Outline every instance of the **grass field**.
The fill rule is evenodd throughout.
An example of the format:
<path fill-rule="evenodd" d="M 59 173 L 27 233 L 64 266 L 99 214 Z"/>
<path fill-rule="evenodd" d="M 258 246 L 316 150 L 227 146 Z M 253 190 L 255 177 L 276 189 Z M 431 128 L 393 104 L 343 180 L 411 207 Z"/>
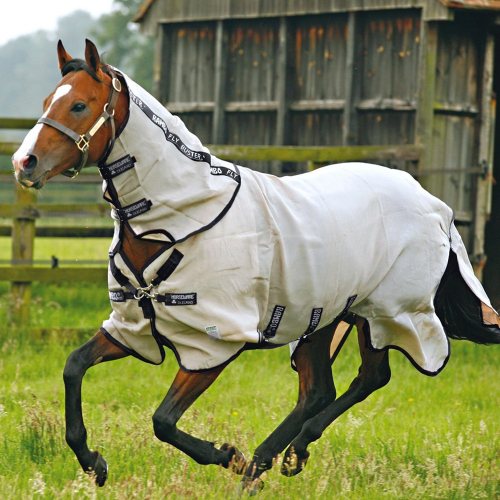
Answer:
<path fill-rule="evenodd" d="M 83 383 L 84 412 L 91 448 L 100 450 L 111 466 L 107 485 L 99 490 L 79 471 L 79 465 L 64 441 L 62 371 L 66 357 L 78 344 L 72 340 L 43 342 L 31 339 L 25 330 L 0 329 L 0 499 L 62 498 L 117 499 L 211 499 L 234 498 L 239 478 L 215 466 L 202 467 L 153 436 L 151 417 L 177 371 L 175 359 L 169 352 L 163 365 L 155 367 L 130 358 L 96 366 L 89 371 Z M 261 499 L 381 499 L 463 499 L 500 497 L 500 418 L 498 410 L 500 346 L 486 347 L 454 342 L 449 366 L 435 379 L 420 375 L 400 353 L 391 353 L 392 380 L 388 385 L 336 421 L 318 442 L 310 445 L 311 457 L 303 473 L 291 479 L 279 475 L 279 467 L 265 474 Z M 297 390 L 297 376 L 289 367 L 287 348 L 272 351 L 243 353 L 181 420 L 180 428 L 216 443 L 232 442 L 249 458 L 256 447 L 293 408 Z M 97 327 L 110 311 L 106 290 L 96 286 L 33 286 L 32 324 L 37 325 Z M 333 369 L 338 392 L 344 391 L 358 371 L 357 341 L 352 333 Z M 61 250 L 75 255 L 90 251 L 93 242 L 66 243 Z M 8 303 L 6 283 L 0 284 L 0 321 L 5 326 Z M 52 246 L 38 239 L 38 251 L 53 252 Z M 94 244 L 97 253 L 102 243 L 105 255 L 107 243 L 101 241 Z M 4 254 L 5 242 L 0 242 L 0 255 Z"/>

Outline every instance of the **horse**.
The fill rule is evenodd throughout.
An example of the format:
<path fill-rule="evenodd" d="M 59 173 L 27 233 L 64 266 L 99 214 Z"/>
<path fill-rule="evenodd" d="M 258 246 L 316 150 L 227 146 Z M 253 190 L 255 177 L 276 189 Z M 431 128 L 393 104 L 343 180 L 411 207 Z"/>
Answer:
<path fill-rule="evenodd" d="M 104 198 L 111 203 L 116 232 L 110 250 L 109 283 L 113 313 L 94 337 L 70 354 L 64 367 L 66 440 L 85 472 L 92 474 L 98 486 L 106 484 L 108 464 L 99 452 L 89 450 L 82 413 L 81 386 L 86 371 L 97 364 L 132 356 L 155 365 L 164 361 L 164 346 L 173 350 L 180 368 L 162 403 L 152 417 L 156 437 L 182 451 L 200 464 L 221 466 L 243 476 L 239 490 L 254 495 L 264 486 L 261 477 L 285 450 L 280 472 L 289 477 L 301 472 L 309 459 L 308 445 L 319 438 L 335 419 L 390 381 L 389 349 L 400 349 L 423 374 L 435 376 L 445 367 L 449 357 L 449 338 L 469 340 L 481 344 L 500 344 L 500 319 L 473 272 L 464 245 L 454 225 L 452 209 L 428 193 L 406 173 L 372 165 L 343 163 L 291 178 L 279 178 L 255 172 L 217 159 L 164 107 L 120 71 L 102 62 L 95 45 L 86 39 L 85 60 L 71 58 L 59 40 L 57 51 L 62 80 L 43 103 L 44 113 L 12 158 L 16 180 L 24 186 L 38 190 L 59 173 L 73 178 L 85 167 L 97 164 L 103 179 Z M 233 444 L 225 443 L 219 448 L 176 428 L 183 414 L 214 382 L 226 366 L 246 350 L 280 347 L 290 345 L 292 367 L 298 372 L 299 394 L 295 408 L 256 450 L 249 462 Z M 354 325 L 357 331 L 361 363 L 358 374 L 344 394 L 337 398 L 331 367 Z"/>

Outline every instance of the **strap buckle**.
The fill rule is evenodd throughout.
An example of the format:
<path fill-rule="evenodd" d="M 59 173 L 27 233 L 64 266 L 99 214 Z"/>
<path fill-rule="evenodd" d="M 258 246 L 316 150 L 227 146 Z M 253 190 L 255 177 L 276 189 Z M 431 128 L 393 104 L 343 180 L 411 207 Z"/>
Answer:
<path fill-rule="evenodd" d="M 149 286 L 145 287 L 141 287 L 137 288 L 136 294 L 134 296 L 135 299 L 139 300 L 145 297 L 156 301 L 157 295 L 159 294 L 154 293 L 150 293 L 151 289 L 155 287 L 152 282 Z"/>
<path fill-rule="evenodd" d="M 79 140 L 75 142 L 79 150 L 83 153 L 84 153 L 88 150 L 89 146 L 89 142 L 85 137 L 84 135 L 81 135 Z"/>

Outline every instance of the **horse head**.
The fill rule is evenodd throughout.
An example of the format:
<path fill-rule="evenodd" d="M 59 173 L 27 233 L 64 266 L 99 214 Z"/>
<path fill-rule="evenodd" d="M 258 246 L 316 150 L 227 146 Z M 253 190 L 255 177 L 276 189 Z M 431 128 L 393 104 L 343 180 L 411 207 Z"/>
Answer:
<path fill-rule="evenodd" d="M 32 130 L 28 133 L 21 146 L 12 158 L 16 178 L 23 186 L 41 189 L 47 180 L 59 174 L 75 177 L 83 167 L 96 163 L 110 151 L 114 142 L 115 126 L 119 127 L 126 117 L 128 110 L 128 94 L 122 91 L 122 83 L 110 67 L 102 63 L 95 45 L 86 39 L 85 60 L 75 59 L 68 54 L 60 40 L 57 48 L 59 67 L 63 78 L 51 94 L 44 101 L 43 106 L 44 114 Z"/>

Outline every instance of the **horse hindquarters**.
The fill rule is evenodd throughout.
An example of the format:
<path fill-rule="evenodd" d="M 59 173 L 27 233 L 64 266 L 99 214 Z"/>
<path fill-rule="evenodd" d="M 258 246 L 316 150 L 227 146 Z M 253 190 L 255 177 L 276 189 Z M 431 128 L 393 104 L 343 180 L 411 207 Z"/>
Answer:
<path fill-rule="evenodd" d="M 500 344 L 500 318 L 490 307 L 480 301 L 467 284 L 461 274 L 456 254 L 451 249 L 447 266 L 438 288 L 434 301 L 435 311 L 443 326 L 446 333 L 449 338 L 460 340 L 468 340 L 480 344 Z"/>

